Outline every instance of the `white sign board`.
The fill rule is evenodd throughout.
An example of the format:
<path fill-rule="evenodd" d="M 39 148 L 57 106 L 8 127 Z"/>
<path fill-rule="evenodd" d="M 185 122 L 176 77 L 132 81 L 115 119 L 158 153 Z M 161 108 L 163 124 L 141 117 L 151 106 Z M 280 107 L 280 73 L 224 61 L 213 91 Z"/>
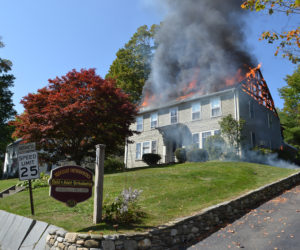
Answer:
<path fill-rule="evenodd" d="M 18 154 L 22 154 L 34 151 L 36 150 L 36 146 L 35 142 L 31 142 L 33 143 L 20 144 L 18 147 Z"/>
<path fill-rule="evenodd" d="M 36 152 L 29 152 L 31 153 L 20 154 L 18 155 L 19 173 L 19 179 L 22 180 L 27 180 L 36 179 L 40 178 L 40 176 L 38 164 L 38 153 Z"/>

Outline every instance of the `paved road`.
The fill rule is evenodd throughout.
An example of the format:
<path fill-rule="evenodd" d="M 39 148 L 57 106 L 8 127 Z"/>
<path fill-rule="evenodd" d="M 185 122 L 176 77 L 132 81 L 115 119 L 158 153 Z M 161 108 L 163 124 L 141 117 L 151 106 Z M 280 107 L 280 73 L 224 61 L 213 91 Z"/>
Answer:
<path fill-rule="evenodd" d="M 211 250 L 234 249 L 242 248 L 249 250 L 300 250 L 300 185 L 267 202 L 256 209 L 253 210 L 232 224 L 230 224 L 216 232 L 204 240 L 188 248 L 190 250 Z"/>

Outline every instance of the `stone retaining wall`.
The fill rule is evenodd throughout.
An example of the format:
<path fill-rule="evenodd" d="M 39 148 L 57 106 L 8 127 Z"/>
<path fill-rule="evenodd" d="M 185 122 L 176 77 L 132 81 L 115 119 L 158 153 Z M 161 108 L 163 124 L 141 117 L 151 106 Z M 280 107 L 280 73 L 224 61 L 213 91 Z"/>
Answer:
<path fill-rule="evenodd" d="M 287 178 L 283 179 L 250 192 L 235 199 L 208 208 L 192 216 L 181 218 L 162 226 L 156 228 L 144 233 L 140 233 L 129 235 L 105 235 L 107 236 L 89 234 L 71 233 L 61 230 L 50 230 L 46 240 L 48 248 L 55 249 L 72 250 L 79 249 L 83 250 L 90 249 L 117 250 L 156 249 L 178 249 L 179 246 L 188 245 L 192 242 L 201 240 L 224 224 L 241 217 L 251 209 L 300 183 L 300 172 Z"/>

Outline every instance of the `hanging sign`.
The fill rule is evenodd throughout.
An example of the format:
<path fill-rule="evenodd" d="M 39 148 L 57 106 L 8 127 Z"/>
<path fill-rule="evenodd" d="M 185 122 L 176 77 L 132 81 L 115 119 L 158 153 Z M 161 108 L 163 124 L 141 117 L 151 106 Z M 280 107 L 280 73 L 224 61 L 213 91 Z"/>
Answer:
<path fill-rule="evenodd" d="M 57 200 L 65 203 L 71 207 L 75 206 L 77 203 L 82 202 L 88 199 L 92 196 L 93 178 L 93 174 L 88 170 L 79 166 L 64 166 L 55 169 L 51 171 L 51 175 L 49 180 L 50 190 L 50 196 Z"/>

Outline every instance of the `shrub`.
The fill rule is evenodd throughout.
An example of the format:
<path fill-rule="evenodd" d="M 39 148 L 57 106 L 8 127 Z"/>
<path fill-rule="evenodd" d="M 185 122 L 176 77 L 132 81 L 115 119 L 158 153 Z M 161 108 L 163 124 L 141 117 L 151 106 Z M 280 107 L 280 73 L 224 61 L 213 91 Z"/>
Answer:
<path fill-rule="evenodd" d="M 142 158 L 142 159 L 146 164 L 150 166 L 157 165 L 158 161 L 161 160 L 161 156 L 157 154 L 149 153 L 148 154 L 144 154 Z"/>
<path fill-rule="evenodd" d="M 204 147 L 206 149 L 209 156 L 210 160 L 215 160 L 221 158 L 222 155 L 225 150 L 226 146 L 226 143 L 224 139 L 219 135 L 213 135 L 215 136 L 211 136 L 206 139 Z"/>
<path fill-rule="evenodd" d="M 175 155 L 179 163 L 183 163 L 186 162 L 187 158 L 186 153 L 186 149 L 184 148 L 177 148 L 175 152 Z"/>
<path fill-rule="evenodd" d="M 197 148 L 194 148 L 190 150 L 187 153 L 187 160 L 191 162 L 204 162 L 208 160 L 208 154 L 206 150 Z"/>
<path fill-rule="evenodd" d="M 118 159 L 116 158 L 107 158 L 104 162 L 104 169 L 105 173 L 113 172 L 118 171 L 122 171 L 124 168 L 124 163 Z"/>
<path fill-rule="evenodd" d="M 145 214 L 141 209 L 137 203 L 137 201 L 142 191 L 143 190 L 132 190 L 132 188 L 128 188 L 130 189 L 124 189 L 121 194 L 117 197 L 116 196 L 115 201 L 109 204 L 104 204 L 103 208 L 104 210 L 104 214 L 103 219 L 108 222 L 124 224 L 132 223 L 140 221 L 145 215 Z"/>

